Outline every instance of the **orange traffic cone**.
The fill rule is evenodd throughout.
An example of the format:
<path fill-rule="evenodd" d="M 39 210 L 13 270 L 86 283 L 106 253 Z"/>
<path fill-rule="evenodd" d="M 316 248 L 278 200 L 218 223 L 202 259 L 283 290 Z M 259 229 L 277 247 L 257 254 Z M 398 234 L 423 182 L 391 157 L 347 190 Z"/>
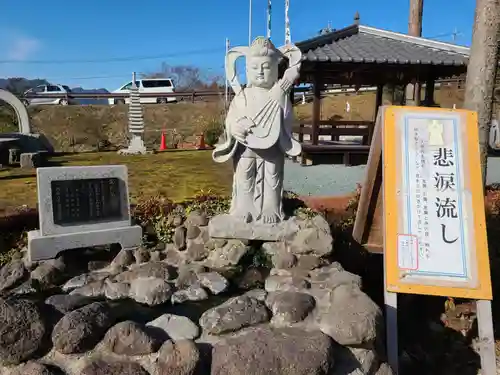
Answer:
<path fill-rule="evenodd" d="M 200 150 L 204 150 L 206 148 L 204 136 L 204 133 L 201 133 L 200 136 L 199 140 L 199 144 L 197 148 Z"/>
<path fill-rule="evenodd" d="M 160 149 L 158 150 L 163 151 L 167 149 L 166 143 L 166 139 L 165 134 L 163 131 L 161 134 L 161 138 Z"/>

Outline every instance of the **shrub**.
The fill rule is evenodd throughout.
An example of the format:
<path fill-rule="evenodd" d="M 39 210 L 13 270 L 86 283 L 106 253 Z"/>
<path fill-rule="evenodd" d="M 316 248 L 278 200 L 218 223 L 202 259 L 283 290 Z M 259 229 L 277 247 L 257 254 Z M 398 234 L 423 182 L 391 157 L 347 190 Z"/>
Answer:
<path fill-rule="evenodd" d="M 224 130 L 224 128 L 220 121 L 218 121 L 214 118 L 215 119 L 210 120 L 204 131 L 204 133 L 205 143 L 210 146 L 213 146 L 217 144 L 220 136 L 221 136 Z"/>

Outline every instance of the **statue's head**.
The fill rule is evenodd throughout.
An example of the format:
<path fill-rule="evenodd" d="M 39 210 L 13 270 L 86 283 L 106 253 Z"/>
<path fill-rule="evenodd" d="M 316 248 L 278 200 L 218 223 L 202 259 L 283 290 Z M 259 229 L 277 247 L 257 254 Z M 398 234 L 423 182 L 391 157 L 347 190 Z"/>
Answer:
<path fill-rule="evenodd" d="M 280 60 L 282 56 L 281 52 L 276 48 L 270 40 L 263 37 L 257 37 L 250 47 L 247 56 L 246 66 L 248 86 L 267 88 L 271 88 L 278 79 L 278 68 Z"/>

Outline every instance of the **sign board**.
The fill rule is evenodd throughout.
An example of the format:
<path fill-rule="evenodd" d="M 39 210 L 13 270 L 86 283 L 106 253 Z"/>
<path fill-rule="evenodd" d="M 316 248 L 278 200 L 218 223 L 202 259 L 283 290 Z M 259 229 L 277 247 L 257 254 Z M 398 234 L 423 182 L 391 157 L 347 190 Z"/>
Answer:
<path fill-rule="evenodd" d="M 479 158 L 479 148 L 476 113 L 470 111 L 415 107 L 391 107 L 381 107 L 383 123 L 382 132 L 383 157 L 384 254 L 385 258 L 386 286 L 388 292 L 433 295 L 490 300 L 492 295 L 486 231 L 482 179 Z"/>
<path fill-rule="evenodd" d="M 54 258 L 62 250 L 118 243 L 124 248 L 133 248 L 141 245 L 142 231 L 141 226 L 132 226 L 131 221 L 128 190 L 128 174 L 126 166 L 120 165 L 105 165 L 103 166 L 53 167 L 37 169 L 37 179 L 40 229 L 28 232 L 28 249 L 31 260 L 38 260 Z"/>

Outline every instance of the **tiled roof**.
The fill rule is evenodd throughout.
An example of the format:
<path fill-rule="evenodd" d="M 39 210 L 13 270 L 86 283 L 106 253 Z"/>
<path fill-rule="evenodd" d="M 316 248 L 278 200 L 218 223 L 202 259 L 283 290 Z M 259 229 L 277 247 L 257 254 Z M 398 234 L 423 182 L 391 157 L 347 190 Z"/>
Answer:
<path fill-rule="evenodd" d="M 343 62 L 393 64 L 409 64 L 465 66 L 468 62 L 469 48 L 460 46 L 378 29 L 360 25 L 354 25 L 347 28 L 322 35 L 296 44 L 302 51 L 304 61 L 319 62 Z"/>

